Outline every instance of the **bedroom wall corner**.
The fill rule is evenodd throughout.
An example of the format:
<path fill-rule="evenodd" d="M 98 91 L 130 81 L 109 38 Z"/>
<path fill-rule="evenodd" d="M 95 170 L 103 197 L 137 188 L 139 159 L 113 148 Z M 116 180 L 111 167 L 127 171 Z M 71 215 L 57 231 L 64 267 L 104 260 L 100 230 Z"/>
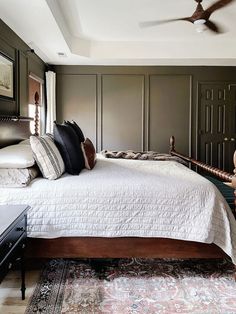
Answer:
<path fill-rule="evenodd" d="M 44 75 L 46 64 L 34 53 L 29 52 L 30 47 L 14 32 L 0 19 L 0 51 L 5 55 L 14 61 L 15 87 L 14 99 L 4 99 L 0 97 L 0 115 L 13 116 L 28 116 L 28 78 L 30 73 L 33 73 L 42 79 L 44 79 Z"/>

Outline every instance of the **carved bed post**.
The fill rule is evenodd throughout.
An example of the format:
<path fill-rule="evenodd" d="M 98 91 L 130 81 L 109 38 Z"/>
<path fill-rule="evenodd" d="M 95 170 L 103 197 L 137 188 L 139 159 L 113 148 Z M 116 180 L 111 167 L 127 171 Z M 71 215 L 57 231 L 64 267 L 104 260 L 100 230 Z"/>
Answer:
<path fill-rule="evenodd" d="M 186 156 L 175 151 L 175 140 L 174 136 L 170 136 L 170 154 L 181 158 L 186 161 L 191 162 L 189 163 L 193 164 L 215 176 L 220 178 L 220 179 L 225 181 L 231 183 L 231 187 L 234 188 L 234 203 L 235 205 L 234 214 L 236 218 L 236 152 L 235 150 L 233 158 L 234 168 L 234 174 L 229 173 L 221 170 L 215 167 L 210 166 L 204 163 L 194 159 Z"/>
<path fill-rule="evenodd" d="M 175 152 L 175 138 L 176 137 L 172 136 L 170 138 L 170 144 L 169 153 L 173 152 L 174 150 Z"/>
<path fill-rule="evenodd" d="M 39 136 L 39 96 L 38 92 L 36 92 L 34 97 L 35 101 L 35 135 Z"/>
<path fill-rule="evenodd" d="M 236 152 L 235 150 L 233 158 L 234 168 L 234 174 L 232 178 L 232 186 L 234 189 L 234 193 L 235 199 L 234 197 L 235 211 L 236 214 Z"/>

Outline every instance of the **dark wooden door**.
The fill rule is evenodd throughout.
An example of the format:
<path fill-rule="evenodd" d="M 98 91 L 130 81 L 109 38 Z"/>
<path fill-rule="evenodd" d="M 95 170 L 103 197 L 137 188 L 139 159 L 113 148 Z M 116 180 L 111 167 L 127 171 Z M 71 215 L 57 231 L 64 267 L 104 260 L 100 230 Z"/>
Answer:
<path fill-rule="evenodd" d="M 229 166 L 230 171 L 231 173 L 234 168 L 233 161 L 233 155 L 236 149 L 236 84 L 230 84 L 229 87 L 229 93 L 231 108 L 231 115 L 229 120 L 230 126 L 230 135 L 229 139 L 230 143 L 229 148 L 229 159 L 230 157 Z"/>
<path fill-rule="evenodd" d="M 199 90 L 200 108 L 199 135 L 199 146 L 200 150 L 199 159 L 211 165 L 232 173 L 233 167 L 232 157 L 235 146 L 235 140 L 236 136 L 235 127 L 235 119 L 236 107 L 232 85 L 225 83 L 202 83 Z"/>

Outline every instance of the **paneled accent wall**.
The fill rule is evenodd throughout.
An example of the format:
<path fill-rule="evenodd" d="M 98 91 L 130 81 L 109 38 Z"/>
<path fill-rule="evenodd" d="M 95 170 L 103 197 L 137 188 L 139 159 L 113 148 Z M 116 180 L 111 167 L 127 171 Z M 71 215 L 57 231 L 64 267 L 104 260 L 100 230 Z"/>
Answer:
<path fill-rule="evenodd" d="M 224 96 L 224 85 L 229 89 L 229 81 L 233 89 L 233 84 L 236 80 L 236 67 L 134 67 L 122 66 L 118 67 L 98 66 L 55 66 L 57 77 L 57 118 L 60 123 L 65 119 L 74 119 L 79 123 L 86 136 L 90 137 L 96 145 L 97 151 L 104 149 L 121 150 L 125 149 L 140 150 L 153 150 L 161 152 L 168 152 L 169 146 L 169 136 L 175 135 L 178 150 L 199 159 L 203 157 L 205 147 L 201 138 L 203 100 L 202 96 L 203 90 L 201 90 L 205 83 L 212 82 L 219 85 L 222 90 L 218 95 L 220 103 L 216 112 L 218 116 L 216 124 L 219 135 L 225 126 L 224 117 L 228 108 L 222 103 Z M 205 109 L 206 117 L 204 129 L 211 127 L 211 104 L 209 100 Z M 211 92 L 207 92 L 206 97 L 211 98 Z M 222 164 L 222 160 L 218 160 L 218 164 Z"/>

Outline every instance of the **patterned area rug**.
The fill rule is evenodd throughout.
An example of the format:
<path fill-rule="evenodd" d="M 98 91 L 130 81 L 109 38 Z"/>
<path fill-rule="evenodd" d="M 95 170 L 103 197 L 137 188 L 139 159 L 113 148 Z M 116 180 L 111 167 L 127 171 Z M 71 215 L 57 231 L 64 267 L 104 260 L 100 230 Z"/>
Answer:
<path fill-rule="evenodd" d="M 72 314 L 76 313 L 87 314 L 100 314 L 104 313 L 115 314 L 161 314 L 184 313 L 199 314 L 203 313 L 212 314 L 229 314 L 236 313 L 236 283 L 234 279 L 234 266 L 226 260 L 171 260 L 149 259 L 93 260 L 64 260 L 58 259 L 49 261 L 44 270 L 26 311 L 26 314 L 38 313 L 57 314 Z"/>

